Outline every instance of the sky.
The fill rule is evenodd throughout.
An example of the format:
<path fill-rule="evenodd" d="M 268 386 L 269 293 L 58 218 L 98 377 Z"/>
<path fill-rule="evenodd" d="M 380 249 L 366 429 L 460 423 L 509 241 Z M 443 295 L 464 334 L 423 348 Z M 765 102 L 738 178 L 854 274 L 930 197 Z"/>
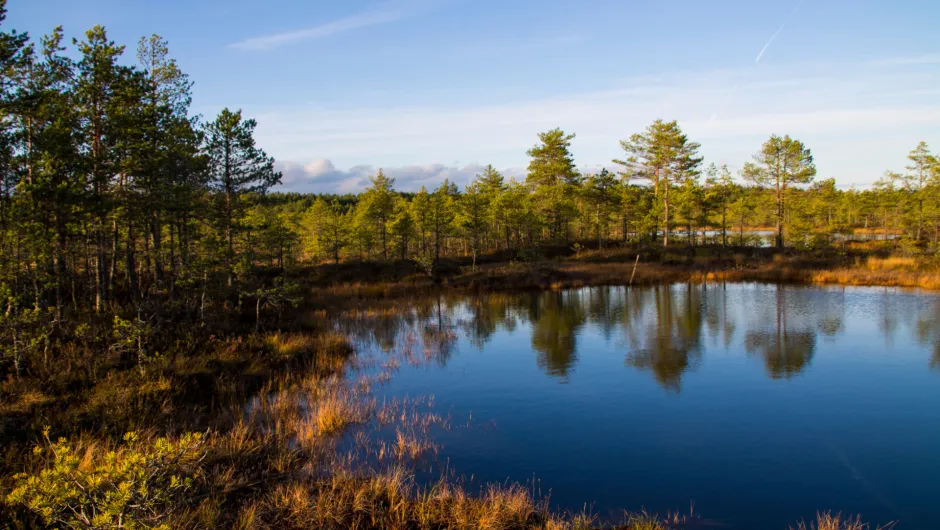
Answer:
<path fill-rule="evenodd" d="M 361 190 L 379 167 L 397 179 L 397 189 L 435 188 L 445 178 L 464 185 L 487 164 L 522 179 L 537 133 L 558 127 L 576 135 L 571 148 L 579 167 L 588 173 L 609 166 L 623 154 L 619 143 L 657 119 L 676 120 L 691 139 L 700 143 L 704 159 L 737 171 L 772 133 L 799 138 L 813 151 L 820 178 L 835 178 L 842 187 L 871 185 L 888 170 L 904 171 L 907 153 L 923 140 L 936 151 L 940 148 L 940 3 L 935 0 L 671 0 L 268 0 L 264 2 L 241 0 L 9 0 L 7 26 L 38 37 L 60 24 L 75 38 L 97 23 L 105 26 L 113 40 L 128 45 L 127 62 L 133 62 L 137 39 L 156 32 L 169 41 L 171 53 L 194 82 L 193 111 L 210 119 L 223 108 L 238 108 L 257 121 L 256 139 L 283 172 L 282 191 L 353 192 Z"/>

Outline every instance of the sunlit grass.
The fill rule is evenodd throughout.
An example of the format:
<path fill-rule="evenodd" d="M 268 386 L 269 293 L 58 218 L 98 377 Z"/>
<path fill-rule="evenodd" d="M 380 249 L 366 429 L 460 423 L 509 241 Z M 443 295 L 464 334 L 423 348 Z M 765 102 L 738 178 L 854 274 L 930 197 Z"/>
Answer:
<path fill-rule="evenodd" d="M 335 393 L 331 393 L 318 397 L 313 414 L 318 432 L 324 435 L 329 435 L 341 431 L 347 426 L 359 421 L 362 415 L 362 408 L 355 402 L 348 399 L 343 395 Z"/>
<path fill-rule="evenodd" d="M 885 258 L 880 258 L 872 256 L 866 259 L 865 268 L 873 271 L 907 269 L 914 269 L 918 267 L 918 260 L 913 257 L 893 256 Z"/>
<path fill-rule="evenodd" d="M 795 527 L 795 530 L 872 530 L 872 527 L 867 523 L 863 522 L 859 516 L 845 516 L 841 513 L 823 512 L 816 515 L 816 520 L 809 523 L 801 522 Z M 890 523 L 884 526 L 879 526 L 874 530 L 888 530 L 894 527 L 894 523 Z"/>

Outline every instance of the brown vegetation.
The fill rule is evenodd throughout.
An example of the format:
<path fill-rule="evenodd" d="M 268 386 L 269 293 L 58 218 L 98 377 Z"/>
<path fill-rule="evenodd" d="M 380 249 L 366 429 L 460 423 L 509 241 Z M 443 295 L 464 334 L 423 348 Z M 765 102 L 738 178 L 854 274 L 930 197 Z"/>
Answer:
<path fill-rule="evenodd" d="M 891 247 L 881 243 L 857 243 L 843 252 L 776 251 L 772 249 L 748 247 L 725 248 L 719 247 L 644 247 L 578 251 L 552 246 L 539 253 L 540 259 L 524 262 L 512 260 L 499 261 L 507 257 L 500 254 L 478 259 L 475 267 L 458 260 L 444 263 L 433 277 L 423 274 L 403 262 L 391 264 L 366 263 L 319 267 L 307 270 L 299 275 L 309 286 L 317 302 L 329 306 L 354 307 L 357 302 L 428 294 L 444 290 L 475 292 L 571 288 L 602 285 L 653 284 L 676 282 L 700 282 L 717 281 L 825 284 L 940 289 L 940 266 L 932 257 L 899 256 L 891 253 Z"/>

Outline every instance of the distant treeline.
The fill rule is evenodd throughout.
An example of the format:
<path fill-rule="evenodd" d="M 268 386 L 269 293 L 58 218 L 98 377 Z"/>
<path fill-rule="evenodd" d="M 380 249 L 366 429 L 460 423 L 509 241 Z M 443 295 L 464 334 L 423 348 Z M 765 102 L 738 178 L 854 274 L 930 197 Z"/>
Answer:
<path fill-rule="evenodd" d="M 593 241 L 599 246 L 640 241 L 667 244 L 678 240 L 692 244 L 750 245 L 763 243 L 754 229 L 773 230 L 776 247 L 816 248 L 854 237 L 895 239 L 910 250 L 937 247 L 940 226 L 940 167 L 923 142 L 910 155 L 911 165 L 905 174 L 889 173 L 871 189 L 839 189 L 834 179 L 814 180 L 816 172 L 810 150 L 793 138 L 772 136 L 737 176 L 725 166 L 704 165 L 696 144 L 688 140 L 675 122 L 656 121 L 643 132 L 621 143 L 627 156 L 615 162 L 622 170 L 579 174 L 568 147 L 573 136 L 556 129 L 539 135 L 540 143 L 527 152 L 531 160 L 524 181 L 506 178 L 490 165 L 462 189 L 446 180 L 435 189 L 405 195 L 394 191 L 394 180 L 379 170 L 363 193 L 350 200 L 349 196 L 273 194 L 249 210 L 256 227 L 266 229 L 267 235 L 256 234 L 255 255 L 272 264 L 283 265 L 285 252 L 293 262 L 407 259 L 434 261 L 443 256 L 474 256 L 483 253 L 551 244 Z"/>
<path fill-rule="evenodd" d="M 190 113 L 192 83 L 171 57 L 165 40 L 156 35 L 139 40 L 134 63 L 99 25 L 74 42 L 67 54 L 61 26 L 37 42 L 14 30 L 0 33 L 0 288 L 8 313 L 16 306 L 89 308 L 100 312 L 110 303 L 136 302 L 156 293 L 199 300 L 233 290 L 258 267 L 355 260 L 414 260 L 429 270 L 443 256 L 475 256 L 486 252 L 551 244 L 596 241 L 599 246 L 631 241 L 747 244 L 747 227 L 774 227 L 778 246 L 828 246 L 836 235 L 863 229 L 898 236 L 910 248 L 936 247 L 940 229 L 940 168 L 924 143 L 913 150 L 905 174 L 890 173 L 871 190 L 840 190 L 832 179 L 818 180 L 811 150 L 795 138 L 771 136 L 738 175 L 704 161 L 676 122 L 657 121 L 622 142 L 616 172 L 579 173 L 569 147 L 573 136 L 558 129 L 539 134 L 524 180 L 507 179 L 490 165 L 463 189 L 446 180 L 435 189 L 404 194 L 394 190 L 394 179 L 379 171 L 359 195 L 265 194 L 281 180 L 272 160 L 254 142 L 255 121 L 227 109 L 208 122 Z M 0 22 L 5 16 L 4 2 L 0 0 Z"/>

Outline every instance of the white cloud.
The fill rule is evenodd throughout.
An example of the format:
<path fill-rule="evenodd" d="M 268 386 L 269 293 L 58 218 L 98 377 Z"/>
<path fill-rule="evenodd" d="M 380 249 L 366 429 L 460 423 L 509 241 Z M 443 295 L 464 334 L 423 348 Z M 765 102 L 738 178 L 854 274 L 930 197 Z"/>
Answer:
<path fill-rule="evenodd" d="M 231 47 L 247 50 L 269 50 L 281 46 L 301 41 L 323 38 L 345 32 L 372 26 L 394 22 L 417 15 L 432 6 L 426 1 L 411 0 L 413 1 L 391 1 L 383 3 L 377 8 L 338 19 L 308 28 L 264 36 L 251 38 L 231 44 Z"/>
<path fill-rule="evenodd" d="M 281 162 L 276 164 L 278 170 L 282 172 L 282 184 L 277 191 L 332 193 L 347 193 L 360 191 L 369 185 L 369 178 L 375 175 L 379 169 L 368 165 L 354 166 L 347 170 L 338 170 L 330 160 L 320 159 L 304 164 Z M 395 189 L 402 191 L 417 191 L 422 185 L 431 191 L 446 179 L 462 187 L 468 183 L 483 170 L 484 166 L 479 164 L 470 164 L 462 166 L 451 166 L 440 164 L 430 164 L 383 168 L 385 174 L 395 179 Z"/>
<path fill-rule="evenodd" d="M 770 134 L 791 134 L 812 147 L 822 176 L 835 176 L 848 182 L 873 182 L 888 168 L 903 167 L 903 156 L 921 140 L 940 147 L 940 105 L 927 96 L 940 84 L 940 71 L 917 64 L 887 76 L 867 63 L 845 64 L 820 62 L 786 65 L 768 64 L 756 69 L 666 73 L 634 79 L 612 80 L 610 89 L 487 104 L 435 103 L 432 96 L 425 105 L 345 107 L 312 104 L 293 106 L 246 108 L 248 114 L 258 119 L 258 143 L 279 160 L 328 159 L 349 170 L 314 168 L 299 174 L 307 184 L 325 190 L 328 182 L 336 189 L 353 189 L 364 184 L 373 167 L 399 168 L 402 184 L 434 187 L 448 174 L 461 184 L 480 166 L 474 163 L 422 164 L 426 162 L 476 161 L 502 167 L 524 167 L 527 163 L 525 151 L 537 142 L 536 133 L 556 127 L 578 134 L 571 147 L 579 165 L 598 167 L 621 155 L 618 142 L 658 119 L 677 119 L 692 139 L 701 142 L 706 160 L 737 166 L 747 159 Z M 860 153 L 856 146 L 859 139 L 881 145 L 876 151 Z"/>
<path fill-rule="evenodd" d="M 905 57 L 900 57 L 874 60 L 867 63 L 872 66 L 908 66 L 919 65 L 940 64 L 940 54 L 927 54 L 929 55 L 924 55 Z"/>
<path fill-rule="evenodd" d="M 867 130 L 885 131 L 919 125 L 940 124 L 940 105 L 931 107 L 910 107 L 827 109 L 798 113 L 767 113 L 714 121 L 689 121 L 684 124 L 685 130 L 694 137 L 704 139 L 738 136 L 769 135 L 776 131 L 786 131 L 790 135 L 856 132 Z"/>

